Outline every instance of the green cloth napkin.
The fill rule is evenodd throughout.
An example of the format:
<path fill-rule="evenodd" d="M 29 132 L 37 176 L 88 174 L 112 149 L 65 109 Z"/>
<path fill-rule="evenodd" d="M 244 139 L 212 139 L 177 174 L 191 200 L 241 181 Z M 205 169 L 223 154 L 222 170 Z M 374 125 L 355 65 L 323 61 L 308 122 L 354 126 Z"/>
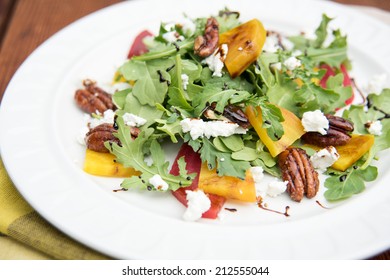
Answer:
<path fill-rule="evenodd" d="M 98 260 L 107 259 L 109 258 L 73 240 L 55 228 L 42 218 L 21 196 L 10 179 L 0 157 L 0 233 L 20 242 L 25 245 L 40 251 L 54 259 L 69 260 Z M 17 251 L 20 246 L 14 246 Z M 0 243 L 3 247 L 5 243 Z"/>

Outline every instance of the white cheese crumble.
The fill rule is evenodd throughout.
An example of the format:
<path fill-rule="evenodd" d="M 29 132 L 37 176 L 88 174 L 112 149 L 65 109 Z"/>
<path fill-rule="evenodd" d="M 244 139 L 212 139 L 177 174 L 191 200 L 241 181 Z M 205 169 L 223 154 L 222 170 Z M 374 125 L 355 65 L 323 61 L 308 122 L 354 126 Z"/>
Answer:
<path fill-rule="evenodd" d="M 169 22 L 164 25 L 164 29 L 167 31 L 173 31 L 175 28 L 175 23 L 173 22 Z"/>
<path fill-rule="evenodd" d="M 284 181 L 274 180 L 275 181 L 271 181 L 268 185 L 267 191 L 267 195 L 271 197 L 275 197 L 281 194 L 286 191 L 288 181 Z"/>
<path fill-rule="evenodd" d="M 289 57 L 289 58 L 285 60 L 283 64 L 285 65 L 288 70 L 293 70 L 301 66 L 301 61 L 295 57 L 293 56 Z"/>
<path fill-rule="evenodd" d="M 187 90 L 187 87 L 189 83 L 189 76 L 186 74 L 181 74 L 182 85 L 184 90 Z"/>
<path fill-rule="evenodd" d="M 365 89 L 368 94 L 373 93 L 379 95 L 382 91 L 385 87 L 386 89 L 387 76 L 385 72 L 384 74 L 378 75 L 373 76 L 371 80 L 369 82 Z"/>
<path fill-rule="evenodd" d="M 316 111 L 309 111 L 304 113 L 301 121 L 305 131 L 308 132 L 318 132 L 323 135 L 326 135 L 329 127 L 329 122 L 328 120 L 323 113 L 319 110 L 314 110 Z"/>
<path fill-rule="evenodd" d="M 160 175 L 156 174 L 155 175 L 148 180 L 148 181 L 156 190 L 163 191 L 167 191 L 169 187 L 168 183 L 165 182 Z"/>
<path fill-rule="evenodd" d="M 163 34 L 162 35 L 163 39 L 167 41 L 168 42 L 172 43 L 178 41 L 178 40 L 180 41 L 184 40 L 184 37 L 180 35 L 175 31 L 169 31 L 171 32 L 167 32 Z"/>
<path fill-rule="evenodd" d="M 113 110 L 109 109 L 108 109 L 102 115 L 97 112 L 96 115 L 98 115 L 98 117 L 93 117 L 89 115 L 88 114 L 88 118 L 86 117 L 85 117 L 87 121 L 89 124 L 89 126 L 91 129 L 97 127 L 97 126 L 102 124 L 105 123 L 113 124 L 114 123 L 114 119 L 115 113 Z"/>
<path fill-rule="evenodd" d="M 129 113 L 125 113 L 122 117 L 124 121 L 125 124 L 129 126 L 135 127 L 139 127 L 143 125 L 147 122 L 147 120 L 143 118 L 133 114 Z"/>
<path fill-rule="evenodd" d="M 190 132 L 191 138 L 195 140 L 201 137 L 205 137 L 207 138 L 221 136 L 227 137 L 234 134 L 245 134 L 247 129 L 241 128 L 238 124 L 226 121 L 210 121 L 204 122 L 203 120 L 199 119 L 186 118 L 180 122 L 181 127 L 183 132 Z"/>
<path fill-rule="evenodd" d="M 275 70 L 280 71 L 281 71 L 282 67 L 282 66 L 281 62 L 276 62 L 278 63 L 274 63 L 270 64 L 270 67 Z"/>
<path fill-rule="evenodd" d="M 381 121 L 377 120 L 373 122 L 372 121 L 368 121 L 365 125 L 366 128 L 369 133 L 373 135 L 380 136 L 382 133 L 382 125 Z"/>
<path fill-rule="evenodd" d="M 277 36 L 273 34 L 267 36 L 264 44 L 262 49 L 264 52 L 273 53 L 277 52 L 278 48 L 279 50 L 280 48 Z"/>
<path fill-rule="evenodd" d="M 266 194 L 267 188 L 266 190 L 266 185 L 261 183 L 264 177 L 264 171 L 262 167 L 258 166 L 254 167 L 252 167 L 250 168 L 250 172 L 254 181 L 256 193 L 256 196 L 259 196 L 264 197 Z"/>
<path fill-rule="evenodd" d="M 201 218 L 202 214 L 208 210 L 209 210 L 211 206 L 211 202 L 207 195 L 201 190 L 192 191 L 188 190 L 186 192 L 186 197 L 188 202 L 186 211 L 185 212 L 183 216 L 183 219 L 187 221 L 195 221 Z"/>
<path fill-rule="evenodd" d="M 191 36 L 195 32 L 196 28 L 196 26 L 194 22 L 190 19 L 188 18 L 184 18 L 177 24 L 181 26 L 183 33 L 187 35 L 187 36 Z"/>
<path fill-rule="evenodd" d="M 254 181 L 256 193 L 256 196 L 260 196 L 263 200 L 266 196 L 275 197 L 280 194 L 284 192 L 286 192 L 285 191 L 287 187 L 287 181 L 283 182 L 281 181 L 275 180 L 269 183 L 268 185 L 263 182 L 262 183 L 264 176 L 264 171 L 262 167 L 257 166 L 255 167 L 251 167 L 250 170 L 252 177 Z"/>
<path fill-rule="evenodd" d="M 340 156 L 339 155 L 335 147 L 331 146 L 325 148 L 320 150 L 310 157 L 310 161 L 312 162 L 314 168 L 319 170 L 323 172 L 330 166 L 335 162 L 337 161 Z"/>
<path fill-rule="evenodd" d="M 211 71 L 213 71 L 213 72 L 212 76 L 221 77 L 222 77 L 222 70 L 224 66 L 224 61 L 226 58 L 228 51 L 228 45 L 226 44 L 222 44 L 220 48 L 219 48 L 211 55 L 207 57 L 203 60 L 202 61 L 203 64 L 207 64 Z"/>
<path fill-rule="evenodd" d="M 281 38 L 281 43 L 285 50 L 290 51 L 294 48 L 294 43 L 292 42 L 288 39 L 284 37 Z"/>

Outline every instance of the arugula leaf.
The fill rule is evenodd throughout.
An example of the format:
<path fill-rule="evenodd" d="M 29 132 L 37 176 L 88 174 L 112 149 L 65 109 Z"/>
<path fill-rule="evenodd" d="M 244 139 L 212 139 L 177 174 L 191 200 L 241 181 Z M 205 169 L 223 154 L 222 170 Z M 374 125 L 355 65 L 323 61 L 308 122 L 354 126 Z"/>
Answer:
<path fill-rule="evenodd" d="M 268 89 L 272 88 L 275 84 L 275 78 L 272 73 L 270 69 L 270 65 L 271 63 L 275 63 L 279 61 L 279 58 L 277 54 L 271 53 L 264 53 L 258 57 L 257 62 L 255 69 L 255 73 L 259 75 L 260 75 L 262 81 L 266 86 Z"/>
<path fill-rule="evenodd" d="M 368 166 L 377 153 L 383 150 L 390 148 L 390 121 L 387 111 L 390 105 L 390 89 L 384 89 L 380 95 L 372 94 L 368 95 L 367 100 L 370 105 L 369 109 L 362 105 L 353 105 L 348 109 L 343 112 L 343 117 L 350 119 L 354 124 L 354 133 L 361 134 L 370 134 L 365 127 L 365 124 L 369 121 L 375 121 L 380 120 L 382 127 L 382 135 L 376 135 L 373 147 L 370 150 L 367 159 L 362 168 Z"/>
<path fill-rule="evenodd" d="M 136 81 L 133 87 L 132 93 L 139 101 L 143 105 L 147 104 L 154 107 L 156 103 L 161 103 L 164 101 L 168 88 L 168 83 L 170 83 L 170 76 L 167 72 L 166 69 L 174 63 L 171 59 L 161 59 L 149 61 L 137 61 L 132 59 L 124 64 L 119 70 L 126 79 Z"/>
<path fill-rule="evenodd" d="M 338 108 L 341 108 L 345 106 L 345 101 L 349 99 L 353 94 L 352 87 L 350 86 L 345 86 L 343 85 L 344 77 L 343 73 L 340 73 L 334 76 L 330 76 L 327 81 L 327 88 L 332 90 L 337 93 L 339 97 L 337 101 L 333 103 L 331 107 L 332 111 Z"/>
<path fill-rule="evenodd" d="M 182 133 L 182 129 L 180 124 L 180 120 L 178 119 L 177 119 L 174 121 L 167 120 L 161 119 L 156 119 L 156 122 L 160 125 L 156 128 L 159 130 L 164 132 L 168 135 L 169 135 L 171 140 L 173 143 L 177 143 L 178 141 L 176 137 L 176 135 L 180 135 Z"/>
<path fill-rule="evenodd" d="M 339 67 L 342 63 L 348 59 L 347 54 L 347 48 L 345 47 L 328 47 L 330 48 L 319 49 L 313 48 L 309 48 L 305 49 L 306 58 L 310 63 L 312 66 L 318 65 L 322 63 L 330 65 L 332 67 Z"/>
<path fill-rule="evenodd" d="M 319 109 L 325 113 L 329 113 L 333 111 L 335 107 L 336 102 L 340 99 L 340 95 L 334 91 L 329 89 L 325 89 L 318 85 L 310 81 L 305 81 L 302 87 L 294 93 L 294 100 L 299 107 L 299 112 L 301 116 L 305 112 L 309 111 L 313 111 Z M 302 78 L 305 80 L 307 78 Z"/>
<path fill-rule="evenodd" d="M 232 135 L 228 137 L 218 137 L 223 143 L 230 151 L 236 151 L 240 150 L 244 148 L 244 143 L 240 135 Z"/>
<path fill-rule="evenodd" d="M 150 152 L 153 162 L 150 166 L 145 161 L 145 157 L 143 149 L 145 144 L 154 131 L 151 127 L 141 131 L 140 135 L 135 139 L 131 139 L 130 128 L 125 125 L 122 118 L 118 116 L 117 120 L 118 128 L 118 132 L 114 134 L 121 141 L 121 146 L 115 143 L 110 144 L 106 141 L 105 146 L 110 152 L 115 155 L 117 161 L 127 167 L 131 167 L 143 173 L 140 177 L 134 176 L 124 181 L 122 188 L 139 187 L 144 189 L 148 188 L 148 180 L 156 174 L 160 175 L 164 181 L 168 183 L 170 190 L 175 190 L 181 187 L 190 185 L 195 174 L 187 174 L 176 176 L 169 173 L 168 168 L 169 162 L 165 160 L 165 155 L 160 145 L 156 140 L 152 140 L 150 147 Z"/>
<path fill-rule="evenodd" d="M 239 161 L 232 159 L 230 153 L 221 152 L 215 148 L 209 139 L 203 138 L 202 144 L 203 144 L 199 151 L 202 162 L 207 162 L 209 169 L 217 169 L 218 175 L 221 176 L 233 176 L 241 179 L 245 179 L 245 173 L 251 166 L 249 162 L 245 161 Z"/>
<path fill-rule="evenodd" d="M 297 89 L 297 84 L 290 78 L 283 75 L 279 72 L 275 72 L 275 79 L 276 83 L 271 87 L 267 90 L 266 94 L 270 102 L 274 104 L 284 108 L 292 112 L 296 115 L 300 114 L 299 113 L 299 108 L 296 104 L 294 98 L 294 94 Z"/>
<path fill-rule="evenodd" d="M 114 102 L 120 105 L 118 110 L 117 115 L 121 116 L 126 113 L 131 113 L 143 118 L 147 120 L 143 127 L 148 127 L 156 122 L 156 118 L 157 119 L 161 118 L 163 112 L 154 106 L 145 105 L 141 105 L 139 101 L 132 93 L 131 89 L 127 89 L 122 91 L 116 92 L 113 97 Z"/>
<path fill-rule="evenodd" d="M 256 149 L 248 147 L 243 147 L 243 148 L 237 151 L 233 152 L 231 156 L 233 160 L 249 161 L 253 161 L 260 157 Z"/>
<path fill-rule="evenodd" d="M 327 30 L 329 22 L 333 19 L 329 17 L 325 14 L 323 14 L 322 17 L 322 19 L 319 26 L 317 28 L 315 32 L 317 38 L 315 40 L 312 45 L 314 46 L 312 47 L 318 48 L 322 47 L 328 35 L 328 31 Z"/>
<path fill-rule="evenodd" d="M 137 61 L 147 61 L 164 58 L 169 57 L 177 53 L 182 54 L 183 54 L 192 49 L 193 47 L 194 40 L 192 39 L 185 39 L 187 40 L 180 41 L 166 45 L 162 44 L 150 51 L 146 53 L 139 56 L 136 56 L 132 57 L 132 60 Z"/>
<path fill-rule="evenodd" d="M 124 108 L 128 94 L 132 92 L 132 88 L 128 88 L 120 91 L 115 92 L 112 96 L 112 99 L 117 108 L 122 109 Z"/>
<path fill-rule="evenodd" d="M 338 67 L 344 62 L 348 60 L 347 53 L 347 43 L 346 36 L 342 36 L 340 30 L 333 31 L 334 40 L 328 46 L 324 46 L 325 41 L 329 34 L 328 29 L 328 25 L 332 18 L 329 18 L 327 15 L 323 14 L 322 19 L 320 23 L 315 32 L 316 36 L 315 40 L 308 39 L 301 35 L 289 37 L 289 40 L 293 42 L 295 46 L 295 48 L 301 50 L 304 54 L 304 56 L 300 58 L 312 67 L 317 66 L 322 63 L 327 64 L 333 67 Z"/>
<path fill-rule="evenodd" d="M 219 16 L 215 18 L 218 22 L 219 26 L 219 33 L 223 33 L 232 29 L 240 25 L 239 14 L 240 13 L 229 11 L 231 10 L 226 9 L 224 10 L 219 11 Z"/>
<path fill-rule="evenodd" d="M 275 141 L 279 140 L 284 134 L 284 129 L 282 123 L 284 119 L 280 109 L 275 105 L 267 102 L 262 98 L 257 98 L 259 99 L 250 101 L 250 105 L 259 106 L 261 110 L 262 117 L 263 123 L 261 127 L 266 128 L 268 136 Z"/>
<path fill-rule="evenodd" d="M 170 69 L 171 81 L 171 85 L 169 86 L 168 93 L 169 98 L 168 102 L 169 104 L 174 106 L 179 107 L 185 110 L 190 111 L 194 108 L 189 104 L 188 99 L 189 99 L 187 94 L 186 96 L 186 93 L 183 88 L 181 74 L 182 76 L 182 61 L 180 55 L 176 55 L 175 58 L 175 65 L 171 71 Z"/>
<path fill-rule="evenodd" d="M 365 181 L 367 182 L 375 180 L 377 176 L 377 168 L 373 166 L 369 166 L 365 169 L 357 168 L 352 167 L 345 172 L 334 176 L 328 177 L 325 181 L 324 185 L 328 190 L 324 194 L 325 198 L 330 201 L 334 201 L 344 199 L 350 197 L 355 194 L 362 192 L 365 188 Z"/>
<path fill-rule="evenodd" d="M 203 91 L 195 96 L 193 100 L 193 105 L 195 108 L 194 112 L 195 116 L 200 116 L 205 107 L 214 102 L 218 103 L 215 108 L 217 112 L 223 112 L 224 107 L 228 104 L 229 100 L 234 97 L 236 102 L 247 100 L 251 95 L 248 91 L 238 91 L 230 89 L 226 90 L 221 89 L 221 88 L 214 85 L 208 85 L 204 87 Z"/>

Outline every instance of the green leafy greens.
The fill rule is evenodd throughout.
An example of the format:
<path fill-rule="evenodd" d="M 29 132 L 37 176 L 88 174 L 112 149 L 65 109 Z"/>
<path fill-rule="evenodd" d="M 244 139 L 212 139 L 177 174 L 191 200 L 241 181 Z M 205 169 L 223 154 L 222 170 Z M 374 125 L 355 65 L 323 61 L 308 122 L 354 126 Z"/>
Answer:
<path fill-rule="evenodd" d="M 330 30 L 331 17 L 324 15 L 315 32 L 314 38 L 308 38 L 303 35 L 284 37 L 294 43 L 292 48 L 286 48 L 280 38 L 275 52 L 264 51 L 239 77 L 232 79 L 224 68 L 221 77 L 215 76 L 207 64 L 192 51 L 196 36 L 203 35 L 207 18 L 200 18 L 193 20 L 195 31 L 185 31 L 182 25 L 178 24 L 169 26 L 162 22 L 159 34 L 147 43 L 149 51 L 143 55 L 133 57 L 122 65 L 118 70 L 120 77 L 133 82 L 133 87 L 114 93 L 113 100 L 117 108 L 117 118 L 118 131 L 115 135 L 120 141 L 121 145 L 106 143 L 106 147 L 116 156 L 117 161 L 127 167 L 131 167 L 141 172 L 141 176 L 134 176 L 123 181 L 122 188 L 151 189 L 149 179 L 158 174 L 169 185 L 169 189 L 173 190 L 190 185 L 195 174 L 187 174 L 185 158 L 180 158 L 178 163 L 180 171 L 178 177 L 169 173 L 169 162 L 165 160 L 164 149 L 160 146 L 164 139 L 173 143 L 187 142 L 200 156 L 210 169 L 215 169 L 220 176 L 228 175 L 244 179 L 246 171 L 252 166 L 260 166 L 268 173 L 276 177 L 281 177 L 281 172 L 277 164 L 277 157 L 272 157 L 267 148 L 251 126 L 245 134 L 236 134 L 226 137 L 221 136 L 192 139 L 189 132 L 183 133 L 181 123 L 185 118 L 203 119 L 207 121 L 226 120 L 224 113 L 226 106 L 233 105 L 245 111 L 245 106 L 255 106 L 261 109 L 263 125 L 272 141 L 278 141 L 285 133 L 282 123 L 284 119 L 280 108 L 285 108 L 300 117 L 307 111 L 320 110 L 325 113 L 334 114 L 338 108 L 342 108 L 353 93 L 352 87 L 343 85 L 344 75 L 339 71 L 333 76 L 328 78 L 325 86 L 319 83 L 327 71 L 320 66 L 324 64 L 333 69 L 338 69 L 341 64 L 348 65 L 347 48 L 347 37 L 342 35 L 340 29 Z M 344 116 L 355 123 L 355 134 L 368 134 L 365 124 L 370 121 L 381 121 L 383 134 L 375 137 L 375 143 L 369 153 L 344 172 L 329 169 L 327 173 L 325 198 L 334 201 L 347 198 L 364 190 L 366 182 L 374 181 L 378 173 L 377 168 L 371 164 L 377 157 L 379 152 L 390 147 L 390 122 L 387 110 L 390 106 L 390 90 L 386 89 L 379 95 L 372 94 L 368 96 L 368 104 L 354 105 L 344 111 Z M 241 24 L 238 13 L 224 9 L 216 16 L 220 33 L 227 31 Z M 127 113 L 131 113 L 143 118 L 148 122 L 140 128 L 140 133 L 137 138 L 133 139 L 121 116 Z M 163 35 L 168 32 L 175 32 L 181 38 L 175 42 L 168 42 Z M 296 68 L 287 67 L 286 61 L 292 58 L 299 62 Z M 205 114 L 205 110 L 213 110 L 213 118 Z M 302 145 L 299 141 L 293 145 Z"/>

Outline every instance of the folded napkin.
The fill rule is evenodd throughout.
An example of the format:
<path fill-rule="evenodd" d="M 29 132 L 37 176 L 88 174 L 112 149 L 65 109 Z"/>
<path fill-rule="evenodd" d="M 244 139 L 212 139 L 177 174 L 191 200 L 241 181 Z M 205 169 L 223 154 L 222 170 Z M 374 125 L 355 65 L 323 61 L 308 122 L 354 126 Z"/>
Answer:
<path fill-rule="evenodd" d="M 76 242 L 62 233 L 47 222 L 24 200 L 15 187 L 10 179 L 0 157 L 0 259 L 8 259 L 15 255 L 13 251 L 18 250 L 26 252 L 26 259 L 30 256 L 33 258 L 49 258 L 65 260 L 67 259 L 78 260 L 90 259 L 94 260 L 105 259 L 109 258 L 87 247 Z M 25 246 L 34 248 L 32 254 Z M 42 252 L 44 254 L 38 254 L 35 250 Z M 18 241 L 20 242 L 12 242 L 12 239 Z"/>

